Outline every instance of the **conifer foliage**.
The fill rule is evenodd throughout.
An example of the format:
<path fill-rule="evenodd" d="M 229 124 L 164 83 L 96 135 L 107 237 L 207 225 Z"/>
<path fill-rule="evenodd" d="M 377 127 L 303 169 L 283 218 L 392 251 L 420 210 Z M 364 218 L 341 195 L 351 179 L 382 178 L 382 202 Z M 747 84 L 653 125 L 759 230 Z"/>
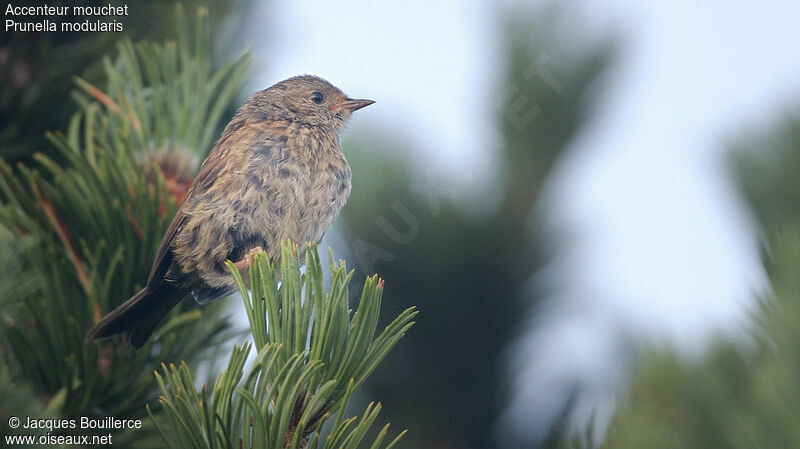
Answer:
<path fill-rule="evenodd" d="M 116 56 L 102 60 L 107 85 L 99 87 L 75 78 L 77 110 L 67 130 L 46 136 L 57 150 L 37 153 L 29 164 L 12 167 L 0 158 L 0 224 L 15 267 L 0 278 L 3 306 L 0 310 L 0 353 L 3 370 L 11 374 L 1 380 L 17 390 L 30 392 L 47 409 L 49 417 L 145 417 L 145 404 L 156 397 L 157 387 L 151 371 L 162 363 L 207 359 L 225 338 L 228 322 L 220 316 L 220 307 L 200 308 L 186 303 L 167 318 L 148 345 L 138 352 L 110 341 L 86 344 L 84 334 L 102 316 L 136 292 L 145 281 L 158 244 L 201 159 L 210 148 L 226 109 L 230 108 L 243 83 L 249 60 L 245 54 L 219 66 L 212 62 L 207 10 L 200 9 L 190 20 L 179 6 L 176 15 L 178 35 L 176 40 L 135 43 L 125 39 L 118 43 Z M 18 411 L 0 407 L 2 419 Z M 137 439 L 143 439 L 148 429 L 137 431 Z"/>
<path fill-rule="evenodd" d="M 216 379 L 211 392 L 204 387 L 198 392 L 187 364 L 164 366 L 158 377 L 162 392 L 160 402 L 167 412 L 169 425 L 161 428 L 164 439 L 170 448 L 321 448 L 356 449 L 372 427 L 382 407 L 380 403 L 369 403 L 361 416 L 349 416 L 348 405 L 353 393 L 412 325 L 417 312 L 414 307 L 407 308 L 376 336 L 384 282 L 375 275 L 366 279 L 358 305 L 354 312 L 348 307 L 348 285 L 354 272 L 347 272 L 343 261 L 335 262 L 330 254 L 330 288 L 325 291 L 323 271 L 315 245 L 306 248 L 306 273 L 301 272 L 297 247 L 288 242 L 283 248 L 279 271 L 272 266 L 263 253 L 256 257 L 255 265 L 249 271 L 250 296 L 244 281 L 230 260 L 227 265 L 236 278 L 249 320 L 253 342 L 234 347 L 227 369 Z M 387 449 L 393 446 L 405 432 L 386 442 L 389 424 L 379 430 L 369 447 Z M 244 374 L 245 361 L 253 346 L 257 354 L 252 367 Z M 329 431 L 321 432 L 327 420 L 332 422 Z"/>

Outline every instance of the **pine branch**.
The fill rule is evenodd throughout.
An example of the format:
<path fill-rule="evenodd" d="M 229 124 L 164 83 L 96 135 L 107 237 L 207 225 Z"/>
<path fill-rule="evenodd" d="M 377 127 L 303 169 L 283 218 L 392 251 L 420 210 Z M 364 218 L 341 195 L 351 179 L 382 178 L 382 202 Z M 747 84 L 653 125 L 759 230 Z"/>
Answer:
<path fill-rule="evenodd" d="M 361 416 L 346 417 L 348 405 L 353 393 L 413 324 L 417 311 L 412 307 L 403 312 L 376 336 L 384 282 L 376 276 L 367 277 L 358 307 L 353 314 L 348 305 L 348 286 L 351 276 L 342 260 L 336 263 L 330 254 L 330 284 L 326 292 L 320 259 L 315 244 L 306 247 L 306 274 L 302 273 L 297 247 L 288 242 L 283 245 L 279 271 L 270 263 L 265 254 L 256 255 L 247 283 L 230 260 L 226 265 L 235 278 L 249 319 L 253 342 L 234 347 L 227 368 L 217 379 L 210 394 L 204 387 L 198 392 L 195 388 L 191 372 L 186 364 L 165 366 L 156 374 L 162 393 L 159 402 L 168 417 L 169 427 L 158 426 L 168 447 L 189 448 L 307 448 L 356 449 L 372 428 L 381 409 L 381 404 L 370 403 Z M 375 435 L 371 448 L 392 447 L 405 432 L 382 446 L 388 432 L 388 423 Z M 252 368 L 244 375 L 244 364 L 252 345 L 257 352 Z M 322 425 L 329 421 L 333 424 L 326 437 L 321 435 Z"/>
<path fill-rule="evenodd" d="M 116 58 L 103 60 L 107 83 L 103 89 L 76 78 L 77 91 L 73 95 L 80 107 L 66 131 L 47 135 L 56 148 L 55 155 L 35 154 L 33 165 L 10 166 L 0 159 L 0 226 L 16 238 L 32 242 L 16 254 L 20 270 L 6 278 L 10 284 L 34 283 L 37 290 L 7 299 L 10 305 L 1 309 L 0 352 L 18 367 L 14 372 L 15 381 L 24 382 L 58 417 L 143 417 L 145 404 L 157 395 L 151 367 L 177 360 L 193 361 L 215 350 L 227 337 L 228 324 L 218 306 L 200 309 L 187 303 L 170 315 L 147 347 L 135 352 L 112 342 L 86 345 L 84 333 L 102 316 L 136 292 L 147 277 L 158 243 L 193 177 L 202 155 L 209 150 L 224 113 L 242 86 L 249 62 L 246 54 L 218 67 L 212 62 L 207 12 L 201 8 L 190 21 L 178 6 L 179 32 L 177 40 L 157 43 L 120 41 Z M 137 430 L 135 437 L 142 440 L 145 430 Z"/>

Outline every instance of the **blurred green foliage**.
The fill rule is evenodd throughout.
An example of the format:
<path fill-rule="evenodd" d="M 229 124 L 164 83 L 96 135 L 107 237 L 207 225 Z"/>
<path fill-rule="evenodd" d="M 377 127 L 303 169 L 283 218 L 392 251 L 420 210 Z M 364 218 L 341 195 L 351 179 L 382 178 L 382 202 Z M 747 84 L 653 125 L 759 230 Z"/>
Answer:
<path fill-rule="evenodd" d="M 388 155 L 415 154 L 401 139 L 371 137 L 363 142 L 349 139 L 345 144 L 355 179 L 352 195 L 343 212 L 343 232 L 358 265 L 356 279 L 377 270 L 387 280 L 386 307 L 392 313 L 415 303 L 423 314 L 414 331 L 402 342 L 373 376 L 368 389 L 388 404 L 386 411 L 392 422 L 409 429 L 408 447 L 487 449 L 494 446 L 491 427 L 503 400 L 501 373 L 498 369 L 501 351 L 515 335 L 514 328 L 526 307 L 521 298 L 531 296 L 525 285 L 546 260 L 543 247 L 529 227 L 544 184 L 553 167 L 589 118 L 600 79 L 613 56 L 613 41 L 601 41 L 580 52 L 556 38 L 550 16 L 535 18 L 527 12 L 503 23 L 507 38 L 498 52 L 503 63 L 501 84 L 497 88 L 493 122 L 499 138 L 494 156 L 500 163 L 500 171 L 490 178 L 487 188 L 498 188 L 501 193 L 485 215 L 470 210 L 475 204 L 461 205 L 444 193 L 435 176 L 409 158 L 399 161 Z M 378 141 L 380 150 L 365 147 Z"/>
<path fill-rule="evenodd" d="M 117 41 L 124 36 L 135 41 L 144 38 L 156 40 L 173 37 L 177 25 L 174 14 L 174 3 L 155 0 L 129 2 L 129 15 L 115 18 L 124 25 L 123 33 L 46 33 L 6 32 L 0 33 L 0 156 L 12 162 L 30 157 L 35 150 L 49 152 L 52 147 L 44 137 L 46 131 L 65 129 L 75 109 L 69 93 L 74 89 L 73 76 L 80 76 L 93 84 L 101 83 L 104 75 L 100 60 L 114 53 Z M 232 20 L 232 5 L 246 3 L 240 0 L 184 0 L 186 7 L 192 11 L 202 4 L 208 9 L 213 32 L 218 33 L 223 20 Z M 36 0 L 20 0 L 12 2 L 14 6 L 42 6 L 43 2 Z M 75 6 L 76 2 L 68 0 L 46 1 L 47 6 Z M 104 6 L 110 2 L 101 0 L 84 0 L 80 6 Z M 51 22 L 76 19 L 72 17 L 47 16 Z M 24 21 L 45 19 L 26 17 L 17 20 Z"/>
<path fill-rule="evenodd" d="M 800 180 L 798 176 L 800 172 L 800 113 L 794 112 L 768 131 L 754 133 L 750 136 L 740 138 L 732 145 L 733 149 L 730 160 L 730 168 L 741 187 L 742 192 L 748 202 L 763 230 L 769 232 L 786 224 L 800 222 Z"/>
<path fill-rule="evenodd" d="M 779 449 L 800 447 L 800 297 L 800 176 L 800 121 L 796 115 L 777 125 L 774 131 L 739 142 L 733 154 L 733 169 L 765 235 L 764 263 L 771 283 L 771 291 L 763 295 L 753 317 L 752 335 L 754 344 L 746 347 L 730 342 L 718 342 L 703 360 L 691 362 L 680 359 L 670 352 L 655 352 L 643 361 L 634 381 L 630 397 L 613 423 L 605 448 L 699 448 L 744 448 Z"/>
<path fill-rule="evenodd" d="M 10 431 L 8 420 L 9 416 L 40 416 L 46 419 L 50 414 L 46 411 L 44 401 L 36 395 L 31 385 L 24 381 L 20 375 L 19 370 L 11 361 L 6 349 L 0 343 L 0 435 L 7 435 Z M 29 248 L 34 243 L 31 238 L 18 239 L 7 229 L 0 224 L 0 271 L 6 279 L 12 279 L 16 282 L 0 281 L 0 311 L 13 307 L 14 299 L 32 294 L 37 290 L 35 279 L 21 276 L 24 269 L 19 263 L 18 256 L 21 252 Z M 1 327 L 6 323 L 0 322 Z"/>

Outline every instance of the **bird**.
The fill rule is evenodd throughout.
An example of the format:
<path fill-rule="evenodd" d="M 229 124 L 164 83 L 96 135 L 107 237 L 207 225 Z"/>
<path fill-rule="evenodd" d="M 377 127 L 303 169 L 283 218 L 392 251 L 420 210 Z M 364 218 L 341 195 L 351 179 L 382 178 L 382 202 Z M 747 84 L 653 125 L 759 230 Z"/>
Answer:
<path fill-rule="evenodd" d="M 146 283 L 142 289 L 95 324 L 87 333 L 86 341 L 108 338 L 118 334 L 135 349 L 143 346 L 169 311 L 190 294 L 202 305 L 224 298 L 236 290 L 234 279 L 225 266 L 225 260 L 234 261 L 238 270 L 247 269 L 255 253 L 265 251 L 272 262 L 279 260 L 281 241 L 319 242 L 342 209 L 351 191 L 351 169 L 340 146 L 341 136 L 353 112 L 375 103 L 371 100 L 350 98 L 329 82 L 316 76 L 302 75 L 284 80 L 254 94 L 238 109 L 205 159 L 161 241 Z"/>

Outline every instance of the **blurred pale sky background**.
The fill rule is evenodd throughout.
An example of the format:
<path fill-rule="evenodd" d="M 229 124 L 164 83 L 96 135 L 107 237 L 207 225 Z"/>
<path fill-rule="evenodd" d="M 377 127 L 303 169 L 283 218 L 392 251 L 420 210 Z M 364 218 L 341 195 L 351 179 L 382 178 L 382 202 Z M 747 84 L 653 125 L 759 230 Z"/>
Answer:
<path fill-rule="evenodd" d="M 502 423 L 523 441 L 535 440 L 543 433 L 565 400 L 563 393 L 576 383 L 584 386 L 585 411 L 597 404 L 606 409 L 625 379 L 626 359 L 634 343 L 669 341 L 691 355 L 711 336 L 721 332 L 736 334 L 747 306 L 763 283 L 756 232 L 727 175 L 723 150 L 739 134 L 756 130 L 797 102 L 800 91 L 800 61 L 796 29 L 800 3 L 789 1 L 733 2 L 586 0 L 564 3 L 564 36 L 579 46 L 612 30 L 621 36 L 622 49 L 594 118 L 555 173 L 547 191 L 549 206 L 542 213 L 547 225 L 579 238 L 562 252 L 550 271 L 560 297 L 551 299 L 552 310 L 531 322 L 539 325 L 519 340 L 527 356 L 512 362 L 518 393 Z M 259 69 L 249 90 L 258 90 L 290 76 L 307 72 L 323 76 L 353 96 L 378 100 L 366 113 L 355 116 L 353 132 L 370 128 L 415 141 L 419 163 L 433 166 L 447 188 L 459 193 L 464 204 L 492 188 L 479 170 L 492 170 L 493 121 L 498 112 L 497 34 L 498 10 L 524 2 L 432 1 L 376 2 L 361 0 L 335 4 L 321 1 L 276 3 L 261 7 L 251 16 L 252 45 Z M 546 2 L 526 2 L 534 11 Z"/>

